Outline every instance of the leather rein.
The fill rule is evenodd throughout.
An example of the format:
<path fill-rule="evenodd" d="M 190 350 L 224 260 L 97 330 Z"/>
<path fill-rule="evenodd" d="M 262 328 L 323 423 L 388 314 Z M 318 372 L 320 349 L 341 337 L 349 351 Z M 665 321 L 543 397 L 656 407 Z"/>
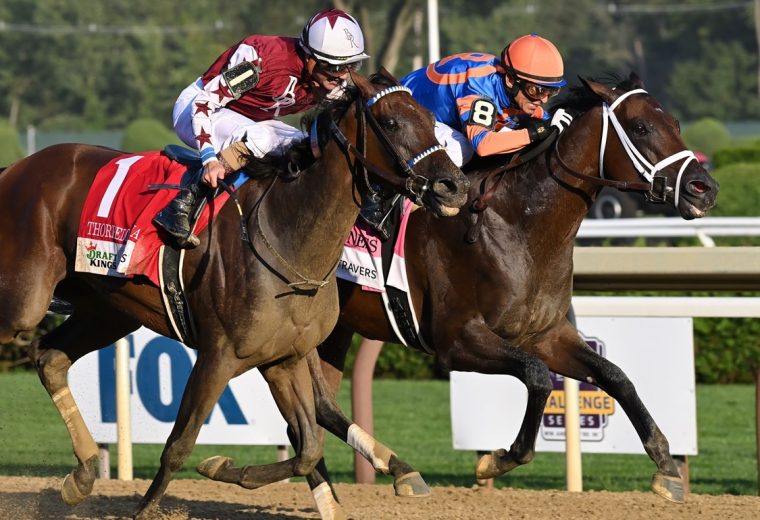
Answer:
<path fill-rule="evenodd" d="M 426 157 L 437 151 L 444 151 L 444 147 L 439 144 L 434 145 L 408 161 L 403 159 L 370 110 L 373 105 L 386 95 L 397 92 L 408 93 L 411 97 L 411 92 L 408 88 L 400 86 L 391 86 L 379 92 L 364 103 L 359 95 L 356 99 L 356 110 L 359 120 L 357 140 L 362 142 L 361 148 L 365 148 L 365 135 L 364 120 L 369 121 L 370 126 L 386 151 L 394 161 L 397 171 L 390 172 L 376 165 L 367 159 L 364 153 L 347 139 L 334 120 L 330 122 L 330 138 L 334 139 L 344 153 L 351 168 L 355 184 L 359 169 L 368 170 L 398 189 L 403 189 L 417 203 L 421 205 L 424 194 L 429 188 L 430 180 L 414 172 L 414 166 Z M 274 257 L 298 278 L 296 282 L 291 282 L 281 274 L 286 281 L 288 286 L 296 290 L 317 290 L 325 286 L 333 279 L 331 275 L 339 263 L 339 258 L 322 279 L 312 279 L 303 275 L 274 248 L 265 235 L 260 224 L 260 220 L 256 214 L 257 234 Z M 230 194 L 236 205 L 241 217 L 241 238 L 254 250 L 253 244 L 247 229 L 241 206 L 234 192 L 225 183 L 219 181 L 223 188 Z M 313 120 L 310 132 L 310 143 L 314 159 L 318 161 L 322 156 L 318 136 L 317 126 L 318 116 Z M 274 184 L 275 177 L 255 207 L 257 215 L 261 202 Z M 355 156 L 355 161 L 351 161 L 351 155 Z"/>

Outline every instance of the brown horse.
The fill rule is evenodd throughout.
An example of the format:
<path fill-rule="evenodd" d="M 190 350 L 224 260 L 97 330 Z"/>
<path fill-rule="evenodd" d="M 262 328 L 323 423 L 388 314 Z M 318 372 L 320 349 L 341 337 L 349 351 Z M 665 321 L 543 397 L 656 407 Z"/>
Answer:
<path fill-rule="evenodd" d="M 571 91 L 563 106 L 577 117 L 549 151 L 505 174 L 503 160 L 492 158 L 475 163 L 468 171 L 475 209 L 446 220 L 435 220 L 421 211 L 410 215 L 405 253 L 407 272 L 421 337 L 444 369 L 513 375 L 528 387 L 528 405 L 520 431 L 510 449 L 500 449 L 482 457 L 475 470 L 478 478 L 493 478 L 532 460 L 545 402 L 552 389 L 548 370 L 597 385 L 621 403 L 657 468 L 652 485 L 653 491 L 676 502 L 684 499 L 683 485 L 667 442 L 622 370 L 589 348 L 566 317 L 571 302 L 574 240 L 579 227 L 602 184 L 646 191 L 647 197 L 672 203 L 686 220 L 700 217 L 715 204 L 718 185 L 692 157 L 680 139 L 678 124 L 642 86 L 634 75 L 612 88 L 590 80 Z M 339 324 L 319 350 L 325 374 L 337 390 L 352 334 L 356 332 L 367 338 L 399 342 L 386 317 L 380 295 L 363 291 L 356 285 L 339 279 L 341 306 Z M 484 219 L 477 240 L 471 242 L 479 215 Z M 312 476 L 311 482 L 324 477 Z"/>
<path fill-rule="evenodd" d="M 200 247 L 188 252 L 183 266 L 189 303 L 195 311 L 197 360 L 188 381 L 173 429 L 162 452 L 160 468 L 135 515 L 141 519 L 155 512 L 170 480 L 191 452 L 202 424 L 231 378 L 259 366 L 288 425 L 296 455 L 290 460 L 258 467 L 232 468 L 229 460 L 213 457 L 199 465 L 200 472 L 250 488 L 311 472 L 321 455 L 321 424 L 368 457 L 379 471 L 396 475 L 400 494 L 426 493 L 426 485 L 412 469 L 354 425 L 340 411 L 328 391 L 314 392 L 323 385 L 314 348 L 330 333 L 338 317 L 338 295 L 332 272 L 358 211 L 355 175 L 370 173 L 420 201 L 438 215 L 451 215 L 466 202 L 468 181 L 436 143 L 431 115 L 416 103 L 408 91 L 380 77 L 371 82 L 357 74 L 351 100 L 335 104 L 317 114 L 312 134 L 319 138 L 297 144 L 290 153 L 323 156 L 296 179 L 248 182 L 237 193 L 249 228 L 257 230 L 248 243 L 239 240 L 239 216 L 233 205 L 226 206 L 202 237 Z M 0 260 L 0 343 L 9 341 L 20 331 L 33 329 L 44 316 L 53 295 L 74 304 L 74 313 L 59 327 L 43 338 L 31 354 L 42 382 L 67 425 L 79 464 L 62 483 L 62 496 L 68 504 L 77 504 L 91 492 L 97 464 L 97 448 L 68 389 L 66 375 L 71 364 L 86 354 L 109 344 L 144 325 L 165 336 L 174 336 L 157 287 L 138 279 L 118 279 L 73 271 L 76 237 L 83 203 L 97 171 L 121 152 L 87 145 L 55 145 L 8 167 L 0 176 L 0 236 L 4 236 Z"/>

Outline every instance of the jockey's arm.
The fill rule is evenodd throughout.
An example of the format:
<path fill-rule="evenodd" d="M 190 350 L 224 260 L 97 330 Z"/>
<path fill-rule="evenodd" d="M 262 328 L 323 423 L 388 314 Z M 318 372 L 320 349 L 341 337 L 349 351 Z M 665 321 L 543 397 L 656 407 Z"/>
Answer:
<path fill-rule="evenodd" d="M 514 130 L 496 131 L 497 117 L 499 112 L 495 103 L 490 98 L 474 95 L 470 95 L 457 100 L 457 107 L 465 134 L 472 145 L 475 153 L 481 156 L 486 156 L 513 152 L 522 148 L 530 143 L 530 137 L 527 130 Z"/>

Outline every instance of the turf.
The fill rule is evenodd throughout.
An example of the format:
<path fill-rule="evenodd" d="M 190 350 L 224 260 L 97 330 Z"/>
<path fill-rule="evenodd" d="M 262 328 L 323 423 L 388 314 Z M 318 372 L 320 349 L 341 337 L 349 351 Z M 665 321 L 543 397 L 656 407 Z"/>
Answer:
<path fill-rule="evenodd" d="M 472 486 L 474 482 L 473 470 L 476 458 L 475 453 L 458 451 L 452 449 L 448 383 L 444 381 L 413 381 L 377 380 L 374 387 L 375 435 L 419 470 L 430 484 Z M 741 494 L 754 495 L 758 493 L 754 389 L 751 385 L 700 385 L 697 390 L 699 455 L 689 458 L 691 492 L 706 494 Z M 68 434 L 52 403 L 33 373 L 16 372 L 0 375 L 0 474 L 11 475 L 64 476 L 75 465 Z M 584 454 L 583 459 L 583 489 L 619 491 L 646 490 L 656 466 L 644 455 Z M 497 479 L 496 486 L 541 489 L 563 489 L 565 485 L 564 454 L 538 453 L 533 462 Z M 222 454 L 230 456 L 245 464 L 269 463 L 276 459 L 275 447 L 197 446 L 177 478 L 198 478 L 193 468 L 198 462 L 211 455 Z M 333 477 L 338 482 L 351 482 L 353 478 L 353 452 L 336 438 L 328 437 L 325 456 Z M 152 478 L 157 470 L 162 445 L 134 445 L 134 473 L 136 478 Z M 344 410 L 350 410 L 348 384 L 344 384 L 339 399 Z M 115 446 L 111 446 L 111 460 L 116 461 Z M 390 482 L 389 478 L 380 476 L 378 482 Z M 505 439 L 504 447 L 508 447 L 512 439 Z"/>

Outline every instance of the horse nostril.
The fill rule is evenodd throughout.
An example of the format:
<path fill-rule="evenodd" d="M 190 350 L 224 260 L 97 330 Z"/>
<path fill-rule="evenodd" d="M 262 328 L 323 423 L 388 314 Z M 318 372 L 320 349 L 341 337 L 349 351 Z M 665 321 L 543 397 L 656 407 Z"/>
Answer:
<path fill-rule="evenodd" d="M 709 187 L 704 183 L 700 181 L 694 181 L 690 183 L 690 186 L 695 193 L 700 194 L 707 193 L 705 192 L 709 191 Z"/>
<path fill-rule="evenodd" d="M 458 187 L 457 183 L 450 179 L 440 179 L 433 183 L 433 189 L 435 193 L 441 195 L 456 194 L 458 191 Z"/>

